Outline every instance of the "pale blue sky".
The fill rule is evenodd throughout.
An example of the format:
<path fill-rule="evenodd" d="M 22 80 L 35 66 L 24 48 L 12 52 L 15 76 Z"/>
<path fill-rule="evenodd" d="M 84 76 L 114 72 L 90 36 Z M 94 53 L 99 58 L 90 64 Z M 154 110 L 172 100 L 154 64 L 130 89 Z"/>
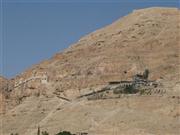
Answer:
<path fill-rule="evenodd" d="M 81 37 L 97 29 L 105 26 L 109 24 L 123 16 L 131 12 L 135 9 L 143 8 L 155 6 L 166 7 L 179 7 L 178 0 L 1 0 L 1 30 L 0 39 L 1 43 L 0 58 L 0 74 L 4 76 L 9 78 L 14 76 L 23 71 L 29 67 L 43 60 L 52 57 L 56 53 L 61 51 L 66 48 L 73 43 L 77 41 Z"/>

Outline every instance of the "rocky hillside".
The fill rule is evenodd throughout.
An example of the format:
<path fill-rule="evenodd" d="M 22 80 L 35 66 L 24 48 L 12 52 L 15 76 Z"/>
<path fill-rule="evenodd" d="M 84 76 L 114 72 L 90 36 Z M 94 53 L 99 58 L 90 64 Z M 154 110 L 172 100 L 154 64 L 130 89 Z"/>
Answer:
<path fill-rule="evenodd" d="M 0 114 L 4 113 L 5 109 L 5 100 L 7 100 L 8 90 L 8 83 L 9 83 L 8 79 L 4 78 L 5 77 L 0 76 Z"/>
<path fill-rule="evenodd" d="M 80 89 L 87 88 L 105 84 L 109 81 L 130 79 L 133 74 L 141 72 L 147 67 L 150 71 L 151 79 L 162 79 L 174 82 L 178 81 L 178 72 L 180 68 L 179 53 L 180 28 L 179 17 L 179 12 L 177 9 L 169 8 L 151 8 L 134 11 L 127 16 L 124 17 L 110 25 L 94 32 L 82 38 L 76 43 L 62 53 L 58 53 L 52 58 L 34 66 L 20 75 L 13 79 L 17 81 L 28 79 L 34 76 L 39 76 L 36 74 L 45 75 L 48 77 L 48 88 L 52 88 L 50 93 L 69 90 L 69 97 L 71 92 L 73 96 L 78 93 Z M 35 92 L 42 86 L 36 82 L 33 87 L 26 87 L 26 89 L 32 88 L 36 89 Z M 25 93 L 25 96 L 31 95 L 31 89 L 29 94 Z"/>
<path fill-rule="evenodd" d="M 50 59 L 44 61 L 39 64 L 35 65 L 21 74 L 10 80 L 10 89 L 8 94 L 7 109 L 7 113 L 3 120 L 11 126 L 4 126 L 4 134 L 16 131 L 28 135 L 28 131 L 35 132 L 38 124 L 43 126 L 48 129 L 53 133 L 58 130 L 57 123 L 62 120 L 66 113 L 70 115 L 70 121 L 66 120 L 63 121 L 64 125 L 60 124 L 61 129 L 63 128 L 75 131 L 80 130 L 86 130 L 94 124 L 97 124 L 96 127 L 92 127 L 92 133 L 97 134 L 112 134 L 113 131 L 106 132 L 105 128 L 112 128 L 114 120 L 117 124 L 121 121 L 120 117 L 118 121 L 114 116 L 121 112 L 123 116 L 122 121 L 125 121 L 124 126 L 121 122 L 121 127 L 125 134 L 140 133 L 144 134 L 149 133 L 152 129 L 152 134 L 158 132 L 159 134 L 163 133 L 176 134 L 178 123 L 174 118 L 178 113 L 178 108 L 172 109 L 171 105 L 176 106 L 175 100 L 169 102 L 163 98 L 162 100 L 149 98 L 147 102 L 144 97 L 138 99 L 134 98 L 127 100 L 122 98 L 122 103 L 118 101 L 100 102 L 96 103 L 95 109 L 93 106 L 93 102 L 89 103 L 79 102 L 68 105 L 63 112 L 53 113 L 64 108 L 60 106 L 66 101 L 62 101 L 57 97 L 63 97 L 72 100 L 82 94 L 84 90 L 86 91 L 106 85 L 109 81 L 126 80 L 131 80 L 132 76 L 137 73 L 142 73 L 145 69 L 149 69 L 150 73 L 150 79 L 161 81 L 167 88 L 167 95 L 178 95 L 180 83 L 179 77 L 180 63 L 179 59 L 180 35 L 180 11 L 175 8 L 148 8 L 146 9 L 136 10 L 117 21 L 82 38 L 77 42 L 62 52 L 57 54 Z M 24 125 L 19 123 L 18 125 L 10 120 L 15 119 L 16 123 L 20 119 L 25 119 Z M 73 122 L 78 123 L 78 121 L 85 121 L 84 126 L 73 125 Z M 159 128 L 153 125 L 153 119 L 158 119 Z M 127 131 L 130 125 L 133 127 L 132 131 Z M 114 103 L 112 107 L 108 106 L 109 103 Z M 119 128 L 115 126 L 118 133 L 120 133 Z M 123 108 L 112 110 L 119 106 Z M 144 119 L 147 125 L 143 125 L 143 119 Z M 154 111 L 152 115 L 147 112 Z M 128 118 L 128 113 L 133 118 Z M 162 114 L 163 118 L 157 118 Z M 151 115 L 151 121 L 147 118 Z M 153 105 L 156 100 L 158 104 Z M 132 107 L 128 108 L 126 103 Z M 97 114 L 96 109 L 101 113 Z M 71 127 L 66 126 L 71 123 Z M 166 121 L 167 125 L 163 126 Z M 74 112 L 72 115 L 70 112 Z M 7 117 L 12 115 L 12 117 Z M 103 116 L 108 118 L 103 118 Z"/>
<path fill-rule="evenodd" d="M 8 80 L 5 78 L 1 76 L 0 77 L 0 91 L 1 91 L 5 90 L 8 83 Z"/>

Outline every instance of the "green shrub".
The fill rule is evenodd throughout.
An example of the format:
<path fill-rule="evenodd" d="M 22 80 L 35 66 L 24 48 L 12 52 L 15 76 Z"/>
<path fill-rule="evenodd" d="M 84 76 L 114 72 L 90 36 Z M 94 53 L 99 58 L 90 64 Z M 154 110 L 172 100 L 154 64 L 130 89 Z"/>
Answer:
<path fill-rule="evenodd" d="M 46 131 L 42 131 L 42 135 L 48 135 L 50 134 Z"/>
<path fill-rule="evenodd" d="M 57 134 L 55 135 L 73 135 L 75 134 L 71 134 L 71 133 L 67 131 L 62 131 L 64 132 L 60 132 Z"/>
<path fill-rule="evenodd" d="M 126 86 L 124 90 L 124 93 L 127 94 L 132 94 L 137 93 L 137 91 L 134 87 L 133 85 L 129 85 L 131 86 Z"/>
<path fill-rule="evenodd" d="M 140 95 L 144 95 L 145 93 L 145 89 L 141 89 L 143 90 L 140 90 Z"/>

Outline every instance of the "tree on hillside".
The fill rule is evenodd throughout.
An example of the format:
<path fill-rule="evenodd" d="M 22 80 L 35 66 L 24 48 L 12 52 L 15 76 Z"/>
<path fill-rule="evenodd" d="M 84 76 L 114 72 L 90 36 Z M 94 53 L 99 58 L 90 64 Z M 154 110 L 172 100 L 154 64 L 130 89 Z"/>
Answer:
<path fill-rule="evenodd" d="M 40 135 L 40 127 L 38 125 L 38 128 L 37 135 Z"/>

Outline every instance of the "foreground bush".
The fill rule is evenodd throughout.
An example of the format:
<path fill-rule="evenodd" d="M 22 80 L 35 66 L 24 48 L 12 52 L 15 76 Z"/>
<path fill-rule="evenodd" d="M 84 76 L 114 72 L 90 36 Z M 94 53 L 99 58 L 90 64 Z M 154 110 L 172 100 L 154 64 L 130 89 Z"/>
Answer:
<path fill-rule="evenodd" d="M 60 132 L 57 134 L 55 135 L 74 135 L 76 134 L 71 134 L 71 133 L 67 131 L 62 131 L 64 132 Z"/>

